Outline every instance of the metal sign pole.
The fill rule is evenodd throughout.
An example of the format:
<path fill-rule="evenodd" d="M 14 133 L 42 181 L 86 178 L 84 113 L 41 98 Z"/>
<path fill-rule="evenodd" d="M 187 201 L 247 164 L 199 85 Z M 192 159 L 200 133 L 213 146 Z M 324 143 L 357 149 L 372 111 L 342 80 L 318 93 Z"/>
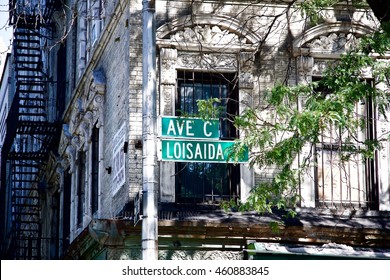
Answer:
<path fill-rule="evenodd" d="M 143 0 L 143 94 L 142 103 L 143 107 L 142 116 L 143 156 L 142 189 L 143 193 L 142 197 L 143 205 L 142 234 L 142 260 L 158 260 L 158 234 L 157 189 L 156 172 L 157 158 L 156 135 L 156 125 L 157 121 L 156 112 L 156 46 L 155 17 L 155 0 Z"/>

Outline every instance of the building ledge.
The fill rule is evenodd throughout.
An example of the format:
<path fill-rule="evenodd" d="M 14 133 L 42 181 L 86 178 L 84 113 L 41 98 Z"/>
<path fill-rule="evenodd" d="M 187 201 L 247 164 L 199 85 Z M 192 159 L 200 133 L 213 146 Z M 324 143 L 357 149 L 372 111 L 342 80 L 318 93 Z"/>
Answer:
<path fill-rule="evenodd" d="M 226 212 L 215 206 L 202 206 L 189 208 L 183 205 L 160 205 L 158 227 L 159 248 L 173 250 L 177 249 L 175 244 L 180 244 L 181 249 L 194 250 L 204 250 L 208 248 L 220 248 L 227 250 L 234 247 L 238 250 L 250 250 L 247 244 L 258 243 L 269 244 L 273 243 L 286 244 L 297 247 L 304 246 L 313 246 L 324 253 L 324 244 L 339 244 L 348 248 L 358 248 L 356 252 L 385 250 L 386 254 L 390 249 L 390 213 L 370 211 L 348 213 L 348 215 L 342 215 L 322 210 L 306 209 L 298 209 L 296 217 L 292 218 L 285 218 L 283 211 L 272 214 L 262 215 L 255 213 Z M 90 224 L 71 244 L 68 251 L 67 258 L 83 258 L 84 254 L 90 252 L 97 252 L 105 248 L 131 248 L 139 250 L 141 245 L 142 220 L 135 224 L 131 216 L 118 219 L 105 219 L 93 220 Z M 307 249 L 306 252 L 310 255 L 312 251 Z M 86 248 L 91 246 L 95 249 Z"/>

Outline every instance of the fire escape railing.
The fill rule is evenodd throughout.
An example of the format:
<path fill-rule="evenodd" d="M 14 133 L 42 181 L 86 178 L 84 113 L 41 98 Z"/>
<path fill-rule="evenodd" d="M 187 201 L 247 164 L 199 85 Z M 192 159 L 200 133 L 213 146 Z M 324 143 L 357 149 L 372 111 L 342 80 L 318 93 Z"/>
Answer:
<path fill-rule="evenodd" d="M 11 222 L 10 237 L 11 241 L 8 250 L 8 256 L 13 259 L 41 259 L 41 245 L 42 235 L 40 192 L 42 171 L 49 156 L 53 143 L 58 135 L 58 123 L 48 121 L 48 102 L 47 81 L 43 65 L 42 34 L 49 26 L 55 0 L 48 1 L 40 0 L 21 1 L 13 0 L 10 4 L 10 22 L 14 28 L 13 50 L 12 54 L 14 66 L 14 96 L 7 120 L 7 134 L 3 149 L 11 172 L 7 186 L 11 193 Z"/>

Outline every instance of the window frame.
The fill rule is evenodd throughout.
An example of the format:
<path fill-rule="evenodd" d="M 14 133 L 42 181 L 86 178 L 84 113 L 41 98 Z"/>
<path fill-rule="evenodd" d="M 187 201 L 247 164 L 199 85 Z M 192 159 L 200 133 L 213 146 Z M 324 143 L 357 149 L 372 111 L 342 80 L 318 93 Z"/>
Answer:
<path fill-rule="evenodd" d="M 241 179 L 240 165 L 236 165 L 228 163 L 199 163 L 175 162 L 175 199 L 176 203 L 219 203 L 223 200 L 238 200 L 240 197 L 240 177 Z M 176 69 L 176 85 L 175 112 L 179 117 L 183 113 L 198 113 L 195 104 L 197 99 L 194 95 L 200 93 L 202 98 L 207 97 L 214 98 L 213 93 L 216 84 L 218 90 L 218 94 L 222 104 L 226 107 L 226 111 L 220 120 L 220 125 L 222 132 L 221 139 L 235 139 L 239 137 L 238 132 L 231 121 L 227 120 L 230 116 L 239 114 L 239 97 L 238 76 L 236 72 L 222 72 L 202 71 L 184 70 Z M 199 173 L 204 174 L 200 177 L 207 176 L 207 171 L 214 173 L 217 172 L 222 172 L 225 167 L 227 172 L 222 177 L 231 178 L 223 183 L 223 178 L 219 178 L 220 183 L 227 185 L 216 195 L 217 187 L 212 176 L 210 185 L 202 180 L 202 190 L 199 197 L 197 192 L 198 186 L 193 185 L 186 190 L 187 195 L 182 193 L 184 181 L 190 181 L 188 176 L 181 172 L 189 172 L 193 169 L 199 169 Z M 192 83 L 192 100 L 192 107 L 191 112 L 187 112 L 186 108 L 182 109 L 183 98 L 181 93 L 182 85 L 189 85 L 190 88 Z M 222 89 L 227 86 L 226 98 L 223 96 Z M 200 92 L 195 89 L 199 86 L 203 87 Z M 206 192 L 207 185 L 209 185 L 209 193 Z M 191 183 L 198 182 L 199 177 Z M 192 197 L 188 196 L 192 192 Z M 211 96 L 206 95 L 211 94 Z"/>
<path fill-rule="evenodd" d="M 362 161 L 361 155 L 358 154 L 356 159 L 353 159 L 342 162 L 337 158 L 341 156 L 341 151 L 345 145 L 352 145 L 343 143 L 344 136 L 337 136 L 336 142 L 320 141 L 314 144 L 315 154 L 314 181 L 315 197 L 315 205 L 318 207 L 331 207 L 366 208 L 373 210 L 379 210 L 378 169 L 378 156 L 376 152 L 373 158 Z M 364 138 L 359 141 L 372 140 L 376 138 L 376 127 L 377 111 L 371 99 L 361 101 L 355 106 L 356 114 L 359 118 L 361 112 L 364 112 L 365 124 L 364 129 L 357 131 L 356 135 Z M 330 190 L 325 190 L 325 168 L 324 152 L 329 152 L 331 164 L 328 168 L 330 173 Z M 362 82 L 370 83 L 373 87 L 373 79 L 362 79 Z M 353 176 L 351 169 L 355 165 L 358 173 Z M 312 81 L 319 81 L 322 77 L 312 77 Z M 358 186 L 352 185 L 351 181 L 357 179 Z M 357 141 L 353 146 L 357 149 L 360 147 Z M 335 179 L 339 171 L 339 180 Z M 330 199 L 324 199 L 330 195 Z M 360 169 L 362 174 L 358 174 Z M 334 186 L 338 183 L 340 186 Z M 322 184 L 322 193 L 320 190 Z M 332 139 L 332 136 L 327 137 Z"/>

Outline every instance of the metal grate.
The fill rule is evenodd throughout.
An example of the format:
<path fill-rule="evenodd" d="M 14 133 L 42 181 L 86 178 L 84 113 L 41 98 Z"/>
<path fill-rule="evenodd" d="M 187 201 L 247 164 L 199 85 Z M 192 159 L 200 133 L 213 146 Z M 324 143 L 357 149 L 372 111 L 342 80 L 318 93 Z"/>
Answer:
<path fill-rule="evenodd" d="M 352 132 L 332 126 L 322 131 L 321 140 L 316 146 L 316 166 L 315 170 L 316 192 L 316 202 L 318 207 L 341 208 L 367 208 L 375 210 L 379 208 L 378 195 L 378 186 L 377 161 L 376 156 L 372 159 L 366 159 L 360 154 L 353 151 L 359 151 L 361 143 L 367 140 L 373 140 L 376 136 L 376 124 L 377 114 L 375 106 L 371 100 L 365 100 L 355 105 L 355 111 L 356 121 L 363 121 L 364 125 Z"/>

